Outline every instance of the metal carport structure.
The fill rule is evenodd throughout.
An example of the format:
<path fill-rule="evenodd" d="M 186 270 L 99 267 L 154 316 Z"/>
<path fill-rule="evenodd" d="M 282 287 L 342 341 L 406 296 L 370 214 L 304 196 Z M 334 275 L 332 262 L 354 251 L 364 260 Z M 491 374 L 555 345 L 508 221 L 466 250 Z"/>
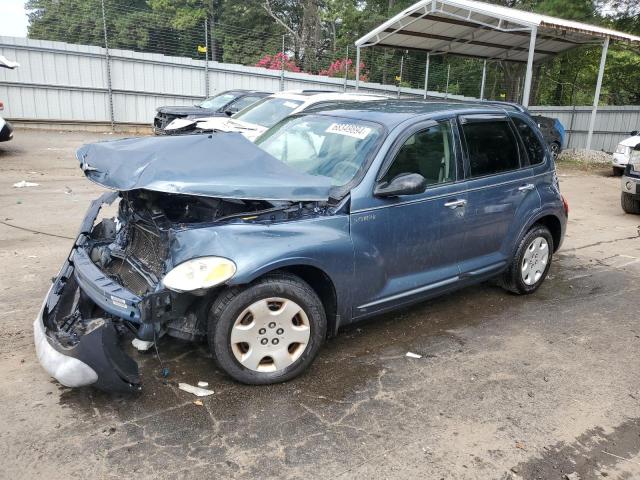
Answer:
<path fill-rule="evenodd" d="M 425 91 L 428 74 L 430 55 L 445 54 L 484 59 L 483 87 L 486 73 L 486 60 L 499 60 L 526 64 L 526 70 L 522 103 L 525 107 L 529 105 L 534 63 L 544 60 L 571 49 L 584 45 L 603 44 L 602 52 L 597 80 L 586 148 L 590 149 L 608 49 L 611 40 L 640 45 L 640 37 L 600 27 L 473 0 L 421 0 L 398 14 L 356 41 L 356 91 L 359 85 L 360 69 L 360 49 L 367 47 L 378 46 L 427 52 Z"/>

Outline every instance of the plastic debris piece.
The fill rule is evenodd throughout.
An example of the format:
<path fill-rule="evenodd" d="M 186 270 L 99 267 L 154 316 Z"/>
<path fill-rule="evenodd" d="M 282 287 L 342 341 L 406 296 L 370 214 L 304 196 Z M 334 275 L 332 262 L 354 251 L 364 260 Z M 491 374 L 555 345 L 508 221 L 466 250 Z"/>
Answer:
<path fill-rule="evenodd" d="M 199 381 L 197 385 L 199 387 L 205 388 L 209 386 L 208 382 L 203 381 Z"/>
<path fill-rule="evenodd" d="M 212 395 L 214 393 L 213 391 L 198 387 L 185 383 L 179 383 L 178 385 L 179 389 L 200 397 Z"/>
<path fill-rule="evenodd" d="M 196 400 L 192 403 L 195 405 L 199 406 L 203 406 L 203 402 L 200 400 Z"/>
<path fill-rule="evenodd" d="M 162 368 L 160 373 L 163 378 L 167 378 L 170 374 L 170 372 L 169 368 L 165 367 L 163 368 Z"/>
<path fill-rule="evenodd" d="M 15 188 L 19 188 L 32 187 L 40 186 L 39 185 L 38 183 L 30 182 L 24 180 L 13 184 L 14 189 Z"/>
<path fill-rule="evenodd" d="M 412 352 L 407 352 L 405 356 L 411 358 L 419 359 L 423 356 Z"/>
<path fill-rule="evenodd" d="M 152 347 L 154 343 L 151 341 L 147 341 L 141 340 L 135 337 L 132 341 L 132 346 L 138 350 L 139 351 L 147 351 Z"/>
<path fill-rule="evenodd" d="M 569 480 L 579 480 L 581 479 L 580 475 L 576 472 L 572 472 L 574 473 L 564 475 L 564 479 Z"/>

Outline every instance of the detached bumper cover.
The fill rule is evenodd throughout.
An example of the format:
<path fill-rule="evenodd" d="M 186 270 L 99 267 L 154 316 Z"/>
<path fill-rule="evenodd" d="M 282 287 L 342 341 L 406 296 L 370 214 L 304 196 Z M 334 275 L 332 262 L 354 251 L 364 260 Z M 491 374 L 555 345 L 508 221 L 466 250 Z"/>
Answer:
<path fill-rule="evenodd" d="M 91 385 L 101 390 L 116 392 L 134 392 L 142 389 L 137 363 L 123 352 L 119 345 L 119 337 L 112 319 L 99 317 L 89 319 L 87 304 L 91 301 L 79 287 L 74 274 L 74 267 L 67 262 L 50 290 L 39 314 L 34 323 L 34 339 L 38 358 L 41 364 L 48 373 L 62 384 L 69 387 L 77 387 Z"/>

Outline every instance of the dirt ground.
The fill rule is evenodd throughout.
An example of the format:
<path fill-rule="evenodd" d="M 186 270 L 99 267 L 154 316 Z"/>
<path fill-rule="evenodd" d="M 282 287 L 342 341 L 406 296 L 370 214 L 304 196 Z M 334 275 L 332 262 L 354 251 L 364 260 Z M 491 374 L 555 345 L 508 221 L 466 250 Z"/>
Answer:
<path fill-rule="evenodd" d="M 51 280 L 67 254 L 89 201 L 97 196 L 101 189 L 85 180 L 73 155 L 80 143 L 113 137 L 105 134 L 45 132 L 18 130 L 13 141 L 0 145 L 0 411 L 0 478 L 29 478 L 291 478 L 559 479 L 576 472 L 582 480 L 602 478 L 627 479 L 640 478 L 640 217 L 622 214 L 619 199 L 619 179 L 605 172 L 560 166 L 561 187 L 571 206 L 568 235 L 545 284 L 534 296 L 514 297 L 491 285 L 482 285 L 367 322 L 346 331 L 326 345 L 312 368 L 302 377 L 283 385 L 250 387 L 235 384 L 214 367 L 205 345 L 160 341 L 160 355 L 172 374 L 163 382 L 156 355 L 130 352 L 140 364 L 146 389 L 138 396 L 107 395 L 89 388 L 72 390 L 57 385 L 38 364 L 33 348 L 32 325 Z M 194 383 L 207 380 L 216 393 L 195 406 L 195 397 L 176 388 L 179 381 Z M 37 182 L 37 187 L 17 189 L 11 186 L 21 180 Z M 407 351 L 423 354 L 421 360 L 404 357 Z"/>

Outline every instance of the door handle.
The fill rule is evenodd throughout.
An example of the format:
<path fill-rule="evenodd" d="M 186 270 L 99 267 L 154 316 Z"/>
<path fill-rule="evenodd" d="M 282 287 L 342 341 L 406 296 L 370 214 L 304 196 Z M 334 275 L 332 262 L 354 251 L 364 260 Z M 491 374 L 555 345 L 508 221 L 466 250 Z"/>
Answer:
<path fill-rule="evenodd" d="M 533 184 L 524 184 L 517 189 L 520 191 L 530 191 L 535 189 L 535 185 Z"/>
<path fill-rule="evenodd" d="M 444 204 L 444 206 L 449 208 L 452 209 L 456 209 L 456 208 L 465 206 L 467 204 L 467 200 L 462 199 L 460 200 L 455 200 L 449 201 Z"/>

